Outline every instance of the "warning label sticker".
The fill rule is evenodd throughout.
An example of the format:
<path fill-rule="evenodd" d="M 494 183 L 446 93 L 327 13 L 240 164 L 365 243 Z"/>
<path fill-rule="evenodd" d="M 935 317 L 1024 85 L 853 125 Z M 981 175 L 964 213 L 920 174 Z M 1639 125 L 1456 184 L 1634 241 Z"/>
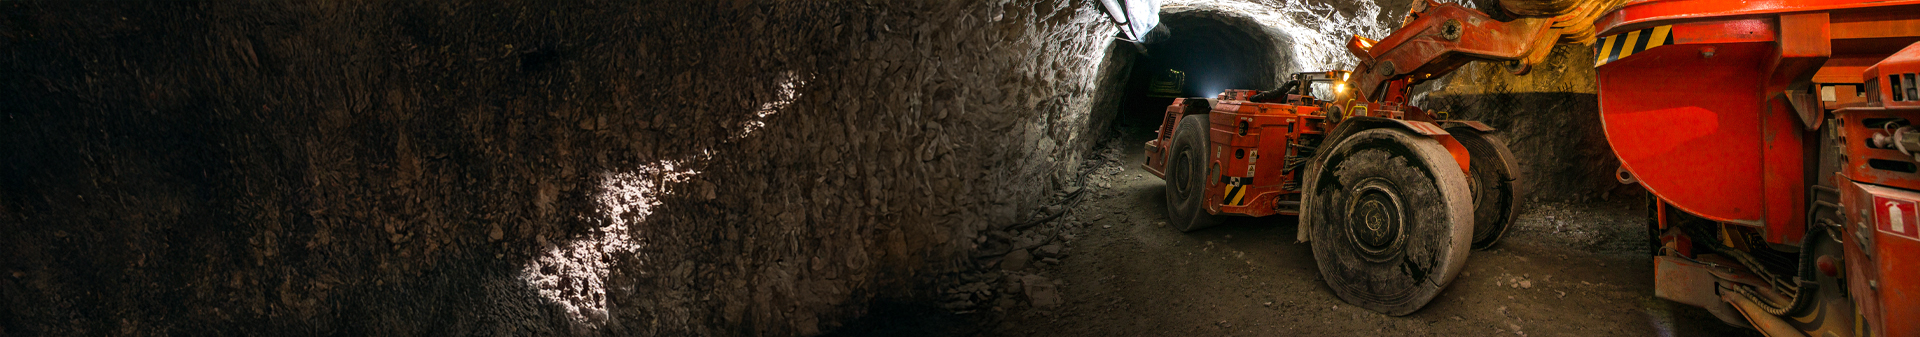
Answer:
<path fill-rule="evenodd" d="M 1916 205 L 1914 201 L 1894 199 L 1876 195 L 1873 199 L 1876 211 L 1875 223 L 1878 231 L 1892 235 L 1920 239 L 1920 214 L 1916 213 Z"/>

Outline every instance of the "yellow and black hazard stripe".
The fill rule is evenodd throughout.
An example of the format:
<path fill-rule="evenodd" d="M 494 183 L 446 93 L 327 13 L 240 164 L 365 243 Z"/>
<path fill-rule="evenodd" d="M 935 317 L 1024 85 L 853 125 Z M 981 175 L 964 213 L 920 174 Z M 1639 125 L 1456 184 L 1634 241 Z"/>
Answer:
<path fill-rule="evenodd" d="M 1642 52 L 1655 47 L 1673 44 L 1673 37 L 1671 33 L 1671 24 L 1602 37 L 1596 43 L 1596 67 Z"/>
<path fill-rule="evenodd" d="M 1235 206 L 1244 205 L 1246 193 L 1246 186 L 1250 184 L 1252 177 L 1223 177 L 1228 186 L 1222 201 L 1224 205 Z"/>

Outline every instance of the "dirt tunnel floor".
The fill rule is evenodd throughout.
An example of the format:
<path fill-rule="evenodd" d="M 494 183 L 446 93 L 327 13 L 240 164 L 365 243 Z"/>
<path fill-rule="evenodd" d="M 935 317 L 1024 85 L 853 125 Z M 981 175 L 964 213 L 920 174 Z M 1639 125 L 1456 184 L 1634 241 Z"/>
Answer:
<path fill-rule="evenodd" d="M 1437 335 L 1446 336 L 1758 336 L 1757 332 L 1725 325 L 1703 310 L 1652 298 L 1652 270 L 1641 237 L 1641 196 L 1587 204 L 1538 203 L 1525 206 L 1515 229 L 1493 250 L 1474 252 L 1462 275 L 1426 308 L 1405 317 L 1386 316 L 1342 303 L 1321 281 L 1308 243 L 1294 243 L 1295 223 L 1292 217 L 1234 218 L 1217 227 L 1185 234 L 1165 225 L 1163 182 L 1139 167 L 1141 140 L 1127 140 L 1122 159 L 1089 179 L 1092 188 L 1073 214 L 1080 220 L 1059 227 L 1072 238 L 1070 255 L 1055 263 L 1008 275 L 1038 275 L 1054 281 L 1062 302 L 1055 308 L 1037 308 L 1025 301 L 1000 309 L 1006 316 L 987 336 Z"/>

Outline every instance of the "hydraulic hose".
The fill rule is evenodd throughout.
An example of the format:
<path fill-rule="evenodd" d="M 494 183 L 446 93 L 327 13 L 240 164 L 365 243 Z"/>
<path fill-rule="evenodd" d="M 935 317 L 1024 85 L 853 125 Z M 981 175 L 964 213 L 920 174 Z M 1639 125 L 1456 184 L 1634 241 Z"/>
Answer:
<path fill-rule="evenodd" d="M 1809 231 L 1803 236 L 1797 276 L 1792 280 L 1798 286 L 1789 302 L 1783 307 L 1765 300 L 1761 297 L 1754 297 L 1765 312 L 1772 315 L 1781 316 L 1799 313 L 1812 306 L 1819 290 L 1819 284 L 1815 278 L 1817 258 L 1819 254 L 1814 251 L 1812 245 L 1825 236 L 1828 231 L 1821 230 L 1817 231 Z"/>

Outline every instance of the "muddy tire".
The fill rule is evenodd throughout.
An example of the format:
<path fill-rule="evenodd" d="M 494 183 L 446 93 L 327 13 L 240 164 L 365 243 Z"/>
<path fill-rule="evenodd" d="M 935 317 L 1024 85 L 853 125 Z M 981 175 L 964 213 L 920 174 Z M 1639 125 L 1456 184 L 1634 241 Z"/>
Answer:
<path fill-rule="evenodd" d="M 1168 153 L 1165 191 L 1170 225 L 1184 233 L 1217 225 L 1220 220 L 1207 211 L 1204 204 L 1208 177 L 1213 175 L 1208 170 L 1209 147 L 1207 117 L 1204 113 L 1182 117 L 1174 130 Z"/>
<path fill-rule="evenodd" d="M 1340 141 L 1309 174 L 1306 223 L 1310 228 L 1312 250 L 1324 280 L 1339 297 L 1351 304 L 1388 315 L 1401 316 L 1418 310 L 1440 293 L 1461 270 L 1468 257 L 1472 232 L 1472 204 L 1469 198 L 1468 180 L 1440 142 L 1396 129 L 1383 128 L 1362 131 Z"/>
<path fill-rule="evenodd" d="M 1497 243 L 1512 224 L 1519 208 L 1517 199 L 1520 194 L 1518 172 L 1511 153 L 1501 140 L 1468 127 L 1456 127 L 1445 129 L 1467 149 L 1471 158 L 1470 169 L 1467 173 L 1470 183 L 1470 196 L 1474 206 L 1473 249 L 1478 250 L 1488 249 Z"/>

